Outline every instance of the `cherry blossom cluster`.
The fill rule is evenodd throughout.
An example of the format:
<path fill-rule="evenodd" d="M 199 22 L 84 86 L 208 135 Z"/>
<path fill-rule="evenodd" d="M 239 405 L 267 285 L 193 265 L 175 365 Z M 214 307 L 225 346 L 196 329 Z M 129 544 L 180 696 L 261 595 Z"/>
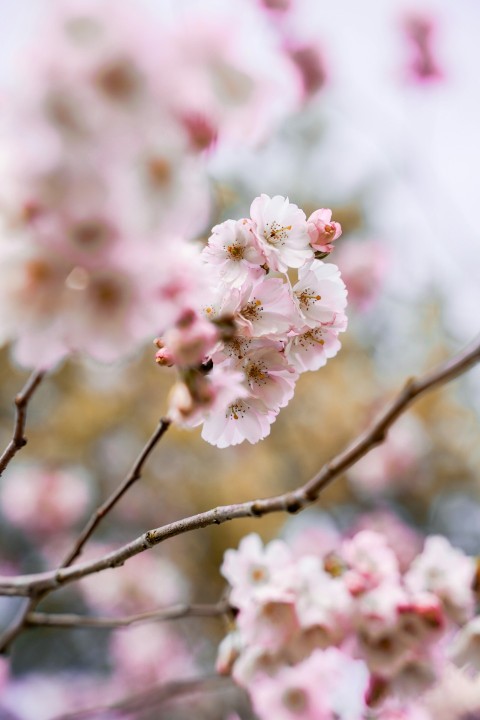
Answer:
<path fill-rule="evenodd" d="M 280 44 L 263 10 L 255 3 L 210 3 L 208 15 L 200 3 L 190 3 L 188 12 L 162 17 L 161 2 L 156 9 L 108 0 L 70 0 L 52 5 L 36 42 L 25 52 L 25 69 L 13 95 L 3 92 L 0 146 L 0 343 L 14 341 L 14 358 L 24 366 L 49 367 L 76 350 L 106 363 L 129 355 L 144 342 L 176 322 L 202 292 L 200 251 L 187 243 L 207 225 L 210 209 L 208 160 L 218 146 L 239 140 L 251 145 L 268 135 L 285 115 L 298 109 L 303 94 L 296 66 Z"/>
<path fill-rule="evenodd" d="M 308 219 L 302 210 L 282 196 L 270 197 L 264 194 L 252 201 L 249 218 L 228 220 L 214 227 L 207 244 L 202 253 L 205 277 L 209 278 L 210 292 L 207 301 L 198 313 L 188 312 L 158 341 L 157 361 L 162 365 L 175 365 L 180 371 L 181 381 L 175 386 L 171 397 L 170 414 L 174 420 L 188 426 L 203 424 L 202 438 L 219 447 L 234 445 L 246 440 L 253 443 L 266 437 L 279 412 L 291 399 L 300 373 L 321 368 L 340 348 L 338 334 L 346 329 L 346 289 L 337 267 L 320 259 L 328 255 L 341 231 L 339 223 L 332 221 L 330 209 L 318 209 Z"/>
<path fill-rule="evenodd" d="M 428 701 L 432 687 L 441 685 L 456 666 L 469 666 L 470 672 L 480 670 L 478 647 L 480 628 L 479 618 L 474 618 L 475 604 L 474 583 L 477 570 L 476 560 L 451 546 L 446 538 L 439 536 L 426 537 L 423 550 L 406 559 L 401 546 L 398 554 L 386 535 L 372 530 L 360 530 L 350 537 L 316 538 L 317 543 L 288 543 L 277 539 L 264 546 L 259 536 L 253 533 L 241 540 L 238 550 L 226 551 L 221 571 L 230 584 L 230 602 L 237 612 L 234 628 L 221 644 L 217 664 L 220 673 L 231 673 L 236 682 L 247 689 L 260 719 L 285 720 L 359 720 L 363 718 L 383 720 L 433 720 Z"/>

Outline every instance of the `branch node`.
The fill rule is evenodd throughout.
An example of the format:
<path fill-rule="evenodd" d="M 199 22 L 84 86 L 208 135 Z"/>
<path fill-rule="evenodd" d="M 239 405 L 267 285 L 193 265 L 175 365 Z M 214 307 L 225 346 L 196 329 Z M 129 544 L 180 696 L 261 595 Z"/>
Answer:
<path fill-rule="evenodd" d="M 152 548 L 155 544 L 155 532 L 151 530 L 150 530 L 148 531 L 147 531 L 144 537 L 145 539 L 145 545 L 146 549 L 148 549 Z"/>
<path fill-rule="evenodd" d="M 303 504 L 301 500 L 293 493 L 286 497 L 284 506 L 287 513 L 294 514 L 298 512 L 302 509 Z"/>
<path fill-rule="evenodd" d="M 318 499 L 320 490 L 319 489 L 315 487 L 310 490 L 305 492 L 305 497 L 306 503 L 313 503 L 317 501 Z"/>

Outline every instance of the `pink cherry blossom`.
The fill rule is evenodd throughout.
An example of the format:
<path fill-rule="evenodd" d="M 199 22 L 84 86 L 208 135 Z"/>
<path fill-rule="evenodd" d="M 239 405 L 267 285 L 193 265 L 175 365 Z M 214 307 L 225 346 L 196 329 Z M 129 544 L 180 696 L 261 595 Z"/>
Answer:
<path fill-rule="evenodd" d="M 270 433 L 271 425 L 275 421 L 277 413 L 268 409 L 261 400 L 252 397 L 236 398 L 225 408 L 220 408 L 210 411 L 203 424 L 202 433 L 202 438 L 211 444 L 221 448 L 239 444 L 246 440 L 253 444 L 265 438 Z"/>
<path fill-rule="evenodd" d="M 214 325 L 192 311 L 188 310 L 180 317 L 175 326 L 171 328 L 166 332 L 161 341 L 164 347 L 160 348 L 162 364 L 174 364 L 180 367 L 199 366 L 208 354 L 215 346 L 219 338 L 219 332 Z"/>
<path fill-rule="evenodd" d="M 384 582 L 375 588 L 359 596 L 356 601 L 354 611 L 354 621 L 356 629 L 373 641 L 392 633 L 398 634 L 400 608 L 407 607 L 409 598 L 403 587 L 399 583 L 391 582 Z"/>
<path fill-rule="evenodd" d="M 262 276 L 266 273 L 261 266 L 265 264 L 266 258 L 259 248 L 254 233 L 252 221 L 245 219 L 236 221 L 228 220 L 221 224 L 214 227 L 207 246 L 203 250 L 202 255 L 206 262 L 216 268 L 222 281 L 232 286 L 241 286 L 246 282 Z"/>
<path fill-rule="evenodd" d="M 264 546 L 258 534 L 252 533 L 242 539 L 237 550 L 227 550 L 220 570 L 224 577 L 228 580 L 232 587 L 230 598 L 232 603 L 241 607 L 253 597 L 258 590 L 275 584 L 279 581 L 293 560 L 288 546 L 282 541 L 273 541 Z"/>
<path fill-rule="evenodd" d="M 305 214 L 294 204 L 290 203 L 288 199 L 278 195 L 271 198 L 267 195 L 263 194 L 254 200 L 251 206 L 251 217 L 255 224 L 255 232 L 262 250 L 266 257 L 268 266 L 271 270 L 285 272 L 289 267 L 299 268 L 312 257 L 313 253 L 310 246 Z"/>
<path fill-rule="evenodd" d="M 252 396 L 262 401 L 270 410 L 275 411 L 287 405 L 294 393 L 295 385 L 298 375 L 294 368 L 289 365 L 283 351 L 281 344 L 267 341 L 257 340 L 247 350 L 241 361 L 241 366 L 245 374 L 247 383 Z"/>
<path fill-rule="evenodd" d="M 330 253 L 333 249 L 333 243 L 342 233 L 342 229 L 340 224 L 331 220 L 332 216 L 332 210 L 323 208 L 317 210 L 309 216 L 307 221 L 308 225 L 308 231 L 311 244 L 315 251 L 323 253 Z"/>
<path fill-rule="evenodd" d="M 401 572 L 404 573 L 408 570 L 413 560 L 420 552 L 423 542 L 420 533 L 407 524 L 393 512 L 383 508 L 368 513 L 362 514 L 352 528 L 352 535 L 364 529 L 371 530 L 383 535 L 389 546 L 393 551 L 397 558 Z"/>
<path fill-rule="evenodd" d="M 335 265 L 317 260 L 313 260 L 306 263 L 300 268 L 298 276 L 299 280 L 293 287 L 293 294 L 301 319 L 300 325 L 306 325 L 313 328 L 320 324 L 331 323 L 337 315 L 342 313 L 346 306 L 347 296 L 345 285 L 341 279 L 339 270 Z"/>
<path fill-rule="evenodd" d="M 322 561 L 317 557 L 310 555 L 306 555 L 293 566 L 295 589 L 298 597 L 297 602 L 297 612 L 302 628 L 321 628 L 330 644 L 335 644 L 344 638 L 350 626 L 350 617 L 352 609 L 352 599 L 342 579 L 333 577 L 324 570 Z"/>
<path fill-rule="evenodd" d="M 351 539 L 343 542 L 341 553 L 349 566 L 345 579 L 351 593 L 355 595 L 377 587 L 381 583 L 387 580 L 392 581 L 398 580 L 399 574 L 398 560 L 382 535 L 368 530 L 364 530 Z"/>
<path fill-rule="evenodd" d="M 326 364 L 328 360 L 336 355 L 341 348 L 341 344 L 338 338 L 338 333 L 346 330 L 347 324 L 347 319 L 345 315 L 339 314 L 331 321 L 312 328 L 307 326 L 297 334 L 290 337 L 285 349 L 285 354 L 292 366 L 300 372 L 317 370 Z"/>
<path fill-rule="evenodd" d="M 436 594 L 444 604 L 448 614 L 457 622 L 463 622 L 470 618 L 473 613 L 474 607 L 473 583 L 476 570 L 476 565 L 474 559 L 467 556 L 460 550 L 453 548 L 446 538 L 439 536 L 431 536 L 426 539 L 423 551 L 413 562 L 405 577 L 405 584 L 413 591 L 427 591 Z"/>
<path fill-rule="evenodd" d="M 306 660 L 293 667 L 281 669 L 274 677 L 263 676 L 257 677 L 252 683 L 250 688 L 254 709 L 262 720 L 266 720 L 273 717 L 277 720 L 341 720 L 359 720 L 365 709 L 365 696 L 367 681 L 367 671 L 362 662 L 353 660 L 334 647 L 325 651 L 317 650 Z"/>
<path fill-rule="evenodd" d="M 255 593 L 250 602 L 243 604 L 237 619 L 237 625 L 244 641 L 251 646 L 259 646 L 270 653 L 274 653 L 290 643 L 297 636 L 299 629 L 299 620 L 297 616 L 296 607 L 293 594 L 268 586 L 264 586 Z"/>
<path fill-rule="evenodd" d="M 268 278 L 257 282 L 253 285 L 247 285 L 242 291 L 237 301 L 236 318 L 241 333 L 247 337 L 277 336 L 284 335 L 294 326 L 296 319 L 295 309 L 286 284 L 279 278 Z"/>
<path fill-rule="evenodd" d="M 303 528 L 301 524 L 299 529 L 293 528 L 292 536 L 288 535 L 289 540 L 289 544 L 295 557 L 300 558 L 306 555 L 315 556 L 321 558 L 323 563 L 325 557 L 337 550 L 340 540 L 340 534 L 332 522 L 324 525 L 311 524 L 309 523 Z"/>
<path fill-rule="evenodd" d="M 415 594 L 409 598 L 407 602 L 399 605 L 399 624 L 400 632 L 405 634 L 407 638 L 413 638 L 417 641 L 427 644 L 439 639 L 439 636 L 445 628 L 446 624 L 446 616 L 441 602 L 437 596 L 432 593 L 424 592 Z"/>
<path fill-rule="evenodd" d="M 422 14 L 412 13 L 405 18 L 403 25 L 403 29 L 410 46 L 410 54 L 408 71 L 409 79 L 422 84 L 438 81 L 443 79 L 444 73 L 437 56 L 436 40 L 435 35 L 435 19 Z"/>

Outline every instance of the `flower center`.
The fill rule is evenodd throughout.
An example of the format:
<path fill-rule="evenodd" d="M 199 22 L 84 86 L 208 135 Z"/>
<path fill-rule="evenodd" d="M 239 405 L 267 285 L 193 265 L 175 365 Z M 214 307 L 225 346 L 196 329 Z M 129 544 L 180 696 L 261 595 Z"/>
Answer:
<path fill-rule="evenodd" d="M 242 310 L 241 313 L 245 319 L 250 320 L 256 320 L 260 318 L 261 311 L 264 310 L 260 300 L 254 298 L 254 300 L 249 302 Z"/>
<path fill-rule="evenodd" d="M 244 258 L 244 251 L 245 250 L 242 246 L 238 245 L 229 245 L 226 249 L 231 259 L 235 261 L 238 261 Z"/>
<path fill-rule="evenodd" d="M 107 241 L 110 235 L 109 228 L 102 222 L 94 219 L 81 221 L 72 227 L 70 231 L 70 235 L 74 243 L 83 248 L 88 248 L 97 247 Z"/>
<path fill-rule="evenodd" d="M 300 714 L 304 712 L 308 705 L 308 696 L 304 689 L 292 687 L 294 688 L 289 688 L 282 694 L 282 701 L 285 707 L 291 712 Z"/>
<path fill-rule="evenodd" d="M 312 289 L 306 288 L 300 292 L 296 292 L 296 295 L 302 307 L 308 309 L 311 304 L 322 299 L 320 295 L 314 293 Z"/>
<path fill-rule="evenodd" d="M 269 578 L 269 575 L 267 570 L 264 566 L 260 565 L 253 565 L 250 569 L 249 573 L 250 579 L 254 584 L 259 584 L 267 582 Z"/>
<path fill-rule="evenodd" d="M 96 75 L 95 80 L 96 85 L 106 96 L 115 101 L 120 101 L 129 100 L 136 92 L 139 88 L 140 82 L 139 74 L 134 65 L 127 58 L 120 58 L 111 62 L 100 68 Z"/>
<path fill-rule="evenodd" d="M 112 277 L 100 277 L 93 280 L 90 285 L 91 296 L 94 303 L 98 310 L 103 311 L 110 311 L 118 309 L 125 305 L 128 295 L 127 288 L 123 286 L 118 280 Z"/>
<path fill-rule="evenodd" d="M 288 232 L 292 230 L 292 225 L 282 226 L 274 220 L 270 225 L 266 225 L 264 233 L 265 240 L 272 245 L 284 245 L 286 240 L 288 236 Z"/>
<path fill-rule="evenodd" d="M 323 346 L 325 343 L 321 336 L 321 330 L 319 327 L 314 329 L 310 330 L 302 335 L 300 339 L 300 343 L 303 347 L 306 343 L 312 345 L 317 344 Z"/>
<path fill-rule="evenodd" d="M 147 172 L 148 178 L 153 188 L 161 189 L 168 185 L 172 176 L 172 168 L 170 162 L 163 157 L 157 155 L 150 158 L 147 163 Z"/>
<path fill-rule="evenodd" d="M 245 338 L 235 337 L 225 343 L 224 350 L 229 356 L 236 357 L 239 359 L 243 358 L 246 350 L 252 342 Z"/>
<path fill-rule="evenodd" d="M 256 385 L 265 385 L 268 379 L 268 373 L 265 364 L 260 362 L 253 362 L 248 365 L 246 371 L 247 377 L 249 382 Z"/>
<path fill-rule="evenodd" d="M 234 403 L 228 407 L 226 413 L 226 417 L 232 419 L 236 420 L 240 419 L 244 417 L 248 408 L 241 400 Z"/>

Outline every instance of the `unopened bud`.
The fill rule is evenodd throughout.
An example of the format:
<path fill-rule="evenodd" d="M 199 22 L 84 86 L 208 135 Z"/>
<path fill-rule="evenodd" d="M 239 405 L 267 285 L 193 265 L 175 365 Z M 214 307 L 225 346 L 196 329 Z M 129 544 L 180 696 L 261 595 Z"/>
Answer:
<path fill-rule="evenodd" d="M 155 356 L 155 360 L 158 365 L 162 366 L 171 367 L 175 364 L 172 355 L 168 349 L 162 346 L 157 352 Z"/>

